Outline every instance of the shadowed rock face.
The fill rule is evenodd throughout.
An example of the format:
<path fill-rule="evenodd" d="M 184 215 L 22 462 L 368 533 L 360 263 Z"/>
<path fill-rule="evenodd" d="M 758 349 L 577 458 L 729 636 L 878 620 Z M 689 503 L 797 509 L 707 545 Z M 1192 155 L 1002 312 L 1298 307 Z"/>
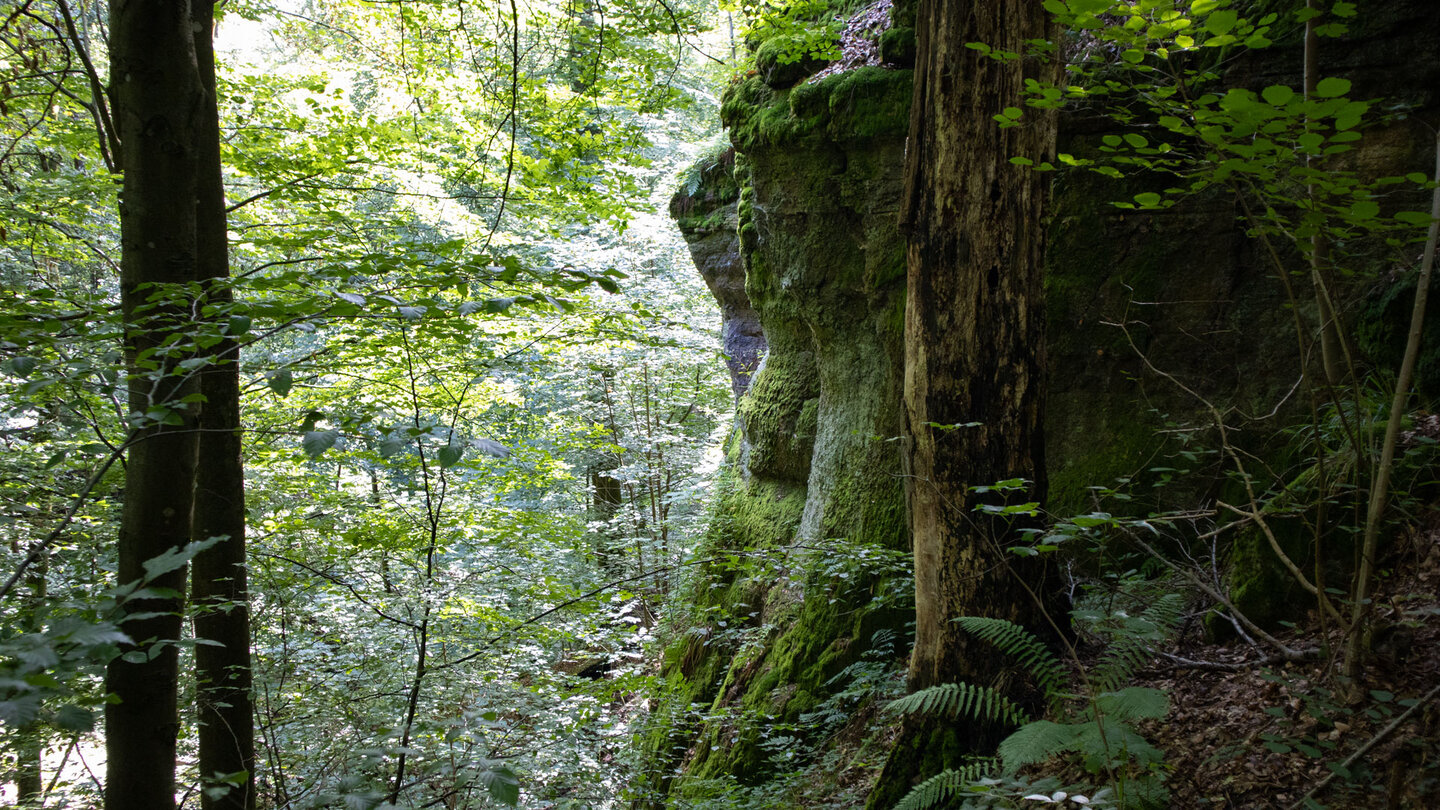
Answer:
<path fill-rule="evenodd" d="M 722 321 L 722 344 L 734 394 L 738 398 L 748 390 L 750 380 L 766 350 L 766 341 L 759 318 L 745 293 L 745 274 L 739 246 L 737 205 L 738 188 L 732 175 L 735 155 L 732 149 L 699 161 L 688 184 L 671 199 L 670 210 L 680 227 L 696 267 L 720 306 Z"/>

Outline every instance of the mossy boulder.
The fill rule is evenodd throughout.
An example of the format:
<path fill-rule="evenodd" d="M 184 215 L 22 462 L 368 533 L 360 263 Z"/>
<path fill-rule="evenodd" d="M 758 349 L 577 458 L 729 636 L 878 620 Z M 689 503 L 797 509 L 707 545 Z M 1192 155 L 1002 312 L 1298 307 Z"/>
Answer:
<path fill-rule="evenodd" d="M 739 552 L 736 565 L 713 565 L 701 574 L 696 629 L 672 644 L 665 671 L 676 683 L 676 699 L 704 704 L 710 720 L 697 726 L 680 765 L 685 776 L 671 790 L 678 797 L 724 783 L 754 783 L 772 772 L 762 742 L 781 728 L 802 727 L 800 718 L 837 691 L 836 676 L 869 650 L 878 630 L 901 635 L 910 616 L 910 587 L 895 565 L 875 563 L 909 553 L 900 446 L 904 244 L 895 226 L 904 130 L 901 95 L 908 99 L 909 72 L 866 69 L 778 91 L 755 76 L 734 86 L 726 96 L 726 115 L 756 136 L 738 139 L 736 222 L 747 297 L 762 323 L 769 350 L 737 410 L 737 429 L 703 549 L 708 553 Z"/>
<path fill-rule="evenodd" d="M 871 66 L 834 74 L 787 89 L 773 89 L 758 75 L 738 80 L 728 88 L 722 98 L 721 117 L 737 150 L 745 154 L 767 146 L 792 146 L 820 147 L 852 141 L 893 137 L 903 138 L 908 128 L 908 111 L 912 72 Z"/>
<path fill-rule="evenodd" d="M 761 79 L 771 88 L 782 89 L 791 87 L 823 68 L 829 61 L 809 53 L 809 44 L 802 38 L 791 35 L 778 35 L 765 40 L 755 52 L 756 69 Z"/>
<path fill-rule="evenodd" d="M 683 173 L 680 186 L 670 200 L 669 212 L 681 230 L 694 264 L 720 307 L 722 345 L 733 391 L 737 398 L 746 390 L 766 348 L 764 335 L 758 317 L 745 294 L 744 268 L 739 249 L 738 225 L 740 188 L 734 177 L 736 158 L 733 148 L 722 148 L 704 154 Z"/>
<path fill-rule="evenodd" d="M 893 27 L 881 33 L 878 44 L 880 56 L 882 63 L 902 67 L 913 67 L 916 53 L 916 33 L 913 28 L 905 27 L 897 28 Z"/>

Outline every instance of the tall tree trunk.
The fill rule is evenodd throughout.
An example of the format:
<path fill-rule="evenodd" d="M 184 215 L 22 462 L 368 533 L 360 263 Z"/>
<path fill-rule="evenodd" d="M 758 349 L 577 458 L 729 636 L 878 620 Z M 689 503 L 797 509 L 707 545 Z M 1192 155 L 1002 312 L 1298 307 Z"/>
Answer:
<path fill-rule="evenodd" d="M 1024 79 L 1056 79 L 1056 65 L 1049 56 L 997 61 L 966 45 L 980 41 L 997 50 L 1025 53 L 1027 41 L 1049 39 L 1047 15 L 1035 0 L 991 0 L 983 3 L 922 0 L 917 13 L 917 57 L 900 221 L 908 239 L 905 333 L 905 399 L 909 465 L 907 486 L 916 580 L 916 637 L 908 676 L 912 690 L 959 680 L 994 686 L 1006 667 L 997 650 L 967 637 L 951 619 L 968 614 L 999 617 L 1045 632 L 1048 610 L 1058 623 L 1064 615 L 1058 583 L 1048 581 L 1044 558 L 1020 559 L 1004 550 L 1023 541 L 1018 529 L 1036 525 L 1037 520 L 991 513 L 980 509 L 1044 500 L 1045 482 L 1041 420 L 1043 392 L 1042 211 L 1048 183 L 1009 158 L 1022 155 L 1038 162 L 1054 150 L 1055 114 L 1029 108 L 1018 126 L 1000 129 L 994 118 L 1005 108 L 1022 106 Z M 955 765 L 964 754 L 988 751 L 999 739 L 998 730 L 979 723 L 953 723 L 930 718 L 907 723 L 871 798 L 871 807 L 890 806 L 918 777 Z M 1023 488 L 982 492 L 975 488 L 1023 478 Z"/>
<path fill-rule="evenodd" d="M 1027 565 L 1004 550 L 1021 539 L 1022 519 L 977 511 L 977 507 L 1044 500 L 1045 482 L 1041 424 L 1044 338 L 1041 216 L 1048 183 L 1033 171 L 1010 163 L 1013 155 L 1037 159 L 1054 151 L 1055 114 L 1028 109 L 1019 126 L 1001 129 L 993 119 L 1003 108 L 1021 106 L 1025 79 L 1054 80 L 1056 63 L 1042 56 L 1002 62 L 965 45 L 981 41 L 1000 51 L 1025 52 L 1027 41 L 1048 38 L 1047 14 L 1033 0 L 994 0 L 986 3 L 927 1 L 919 6 L 919 38 L 901 221 L 908 237 L 905 400 L 911 464 L 909 498 L 915 555 L 917 623 L 909 681 L 916 688 L 963 679 L 986 681 L 997 673 L 994 650 L 973 644 L 951 620 L 960 615 L 989 615 L 1043 628 L 1042 607 L 1026 590 L 1046 595 L 1043 565 Z M 1010 479 L 1025 479 L 1022 491 L 981 493 L 974 489 Z"/>
<path fill-rule="evenodd" d="M 254 810 L 256 799 L 254 779 L 255 759 L 246 556 L 246 511 L 240 416 L 239 346 L 234 338 L 227 337 L 214 347 L 212 361 L 199 376 L 204 402 L 200 415 L 199 462 L 196 474 L 193 539 L 227 538 L 195 557 L 192 574 L 196 637 L 214 643 L 197 645 L 195 653 L 200 774 L 203 782 L 225 776 L 230 790 L 202 792 L 201 806 L 207 810 Z M 234 299 L 227 282 L 229 274 L 227 223 L 219 144 L 218 102 L 213 45 L 214 6 L 210 0 L 193 0 L 194 40 L 200 78 L 205 94 L 200 124 L 197 211 L 198 274 L 204 286 L 203 316 L 225 330 Z"/>
<path fill-rule="evenodd" d="M 176 287 L 195 281 L 196 128 L 202 101 L 187 3 L 170 0 L 119 0 L 111 6 L 111 95 L 121 146 L 124 179 L 120 208 L 122 246 L 121 295 L 129 389 L 129 410 L 136 423 L 128 453 L 123 507 L 118 537 L 118 579 L 124 584 L 144 577 L 143 562 L 189 542 L 196 443 L 195 418 L 182 400 L 196 389 L 194 383 L 178 366 L 190 341 L 184 334 L 191 310 Z M 154 598 L 129 600 L 124 609 L 147 614 L 122 626 L 137 643 L 109 666 L 106 687 L 118 700 L 106 706 L 107 778 L 104 801 L 107 810 L 163 810 L 174 807 L 174 778 L 177 730 L 177 653 L 172 644 L 151 655 L 153 641 L 179 638 L 186 573 L 183 566 L 151 580 Z"/>

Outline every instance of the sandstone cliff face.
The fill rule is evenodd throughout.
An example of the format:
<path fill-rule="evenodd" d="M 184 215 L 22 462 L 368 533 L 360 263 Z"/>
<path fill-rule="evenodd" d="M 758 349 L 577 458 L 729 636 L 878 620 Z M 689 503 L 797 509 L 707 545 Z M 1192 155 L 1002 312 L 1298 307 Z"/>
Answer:
<path fill-rule="evenodd" d="M 858 80 L 848 74 L 792 89 L 772 89 L 757 77 L 737 92 L 754 102 L 728 108 L 727 124 L 757 132 L 757 138 L 736 140 L 738 259 L 743 263 L 746 297 L 763 330 L 768 350 L 741 402 L 707 545 L 747 555 L 739 565 L 709 567 L 697 592 L 703 617 L 666 660 L 681 704 L 701 704 L 724 719 L 696 724 L 666 711 L 649 743 L 658 753 L 684 739 L 681 763 L 687 775 L 674 798 L 701 803 L 731 777 L 753 784 L 775 776 L 766 745 L 778 723 L 795 723 L 837 691 L 836 677 L 880 639 L 901 635 L 910 607 L 901 451 L 902 313 L 904 298 L 904 244 L 895 225 L 905 122 L 909 72 L 877 71 Z M 680 221 L 699 263 L 717 267 L 694 219 L 705 214 L 697 207 Z M 688 197 L 722 199 L 725 179 L 712 174 Z M 656 771 L 651 786 L 659 795 L 669 790 L 668 777 Z M 773 122 L 785 132 L 758 134 Z"/>
<path fill-rule="evenodd" d="M 737 399 L 748 390 L 750 380 L 766 350 L 765 336 L 758 316 L 746 296 L 744 264 L 739 251 L 737 202 L 739 190 L 734 174 L 735 154 L 732 148 L 703 157 L 691 169 L 682 188 L 671 200 L 670 211 L 687 243 L 694 264 L 719 305 L 722 319 L 722 346 L 734 393 Z"/>
<path fill-rule="evenodd" d="M 698 807 L 736 781 L 753 784 L 786 775 L 837 731 L 814 718 L 838 703 L 851 665 L 860 660 L 903 663 L 908 603 L 901 419 L 904 244 L 895 221 L 910 90 L 910 71 L 865 67 L 789 87 L 771 87 L 757 74 L 729 88 L 722 114 L 738 153 L 732 175 L 712 171 L 689 196 L 724 202 L 679 216 L 698 263 L 726 312 L 760 326 L 769 348 L 741 403 L 706 547 L 735 554 L 734 562 L 703 571 L 693 631 L 672 646 L 665 664 L 675 698 L 657 711 L 648 744 L 658 766 L 649 778 L 650 801 Z M 1275 457 L 1279 419 L 1300 409 L 1297 384 L 1302 366 L 1283 290 L 1263 249 L 1246 230 L 1234 197 L 1214 192 L 1158 213 L 1127 212 L 1107 204 L 1149 189 L 1145 177 L 1120 184 L 1094 174 L 1070 173 L 1057 179 L 1047 272 L 1050 388 L 1046 424 L 1052 514 L 1067 516 L 1095 509 L 1098 487 L 1119 487 L 1134 500 L 1104 504 L 1107 510 L 1167 508 L 1226 494 L 1226 469 L 1214 446 L 1207 410 L 1177 380 L 1237 417 L 1237 440 L 1249 449 Z M 1367 135 L 1364 148 L 1344 160 L 1391 173 L 1429 170 L 1432 139 L 1419 119 L 1434 122 L 1440 63 L 1426 37 L 1437 29 L 1437 8 L 1405 0 L 1334 48 L 1335 72 L 1355 76 L 1357 97 L 1400 94 L 1420 113 Z M 1258 614 L 1280 615 L 1285 589 L 1253 542 L 1242 537 L 1234 553 L 1236 595 Z M 1403 279 L 1381 273 L 1375 291 L 1348 314 L 1366 334 L 1394 336 L 1387 322 L 1404 307 Z M 1295 84 L 1293 50 L 1242 61 L 1228 79 L 1237 85 Z M 1109 123 L 1072 119 L 1064 124 L 1062 152 L 1095 150 Z M 1411 85 L 1395 86 L 1395 60 L 1408 60 Z M 1386 342 L 1377 336 L 1363 347 L 1383 366 Z M 785 734 L 793 737 L 783 761 L 769 743 Z M 737 264 L 743 265 L 746 303 L 738 301 Z M 1183 486 L 1166 484 L 1180 469 L 1191 475 Z M 802 806 L 826 806 L 812 790 Z M 694 224 L 713 215 L 713 229 Z"/>

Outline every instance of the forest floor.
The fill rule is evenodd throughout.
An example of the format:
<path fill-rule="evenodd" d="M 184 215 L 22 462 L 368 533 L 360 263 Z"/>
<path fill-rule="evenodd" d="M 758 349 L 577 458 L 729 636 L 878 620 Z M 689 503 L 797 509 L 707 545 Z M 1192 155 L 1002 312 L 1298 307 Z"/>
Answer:
<path fill-rule="evenodd" d="M 1374 602 L 1382 624 L 1362 686 L 1345 690 L 1338 676 L 1339 635 L 1324 636 L 1314 618 L 1276 637 L 1292 648 L 1331 650 L 1312 660 L 1264 665 L 1261 653 L 1239 640 L 1223 645 L 1205 642 L 1198 625 L 1141 675 L 1140 684 L 1166 690 L 1173 706 L 1168 716 L 1148 729 L 1150 740 L 1165 751 L 1172 808 L 1431 808 L 1440 807 L 1440 704 L 1433 692 L 1440 683 L 1440 513 L 1433 513 L 1397 538 L 1396 551 Z M 1373 742 L 1368 752 L 1347 768 L 1338 768 L 1353 752 Z M 1304 796 L 1334 774 L 1332 779 L 1303 804 Z M 1409 708 L 1429 695 L 1430 699 L 1396 724 Z"/>

